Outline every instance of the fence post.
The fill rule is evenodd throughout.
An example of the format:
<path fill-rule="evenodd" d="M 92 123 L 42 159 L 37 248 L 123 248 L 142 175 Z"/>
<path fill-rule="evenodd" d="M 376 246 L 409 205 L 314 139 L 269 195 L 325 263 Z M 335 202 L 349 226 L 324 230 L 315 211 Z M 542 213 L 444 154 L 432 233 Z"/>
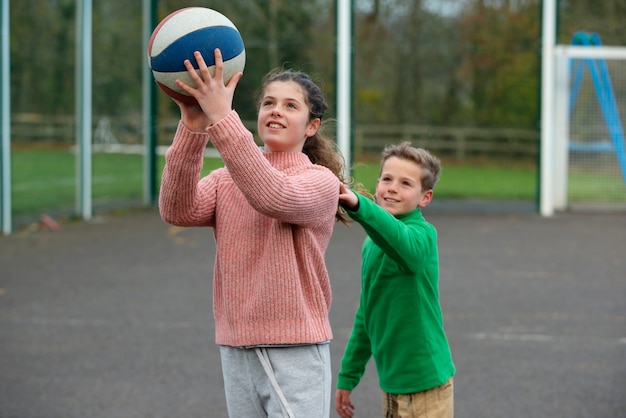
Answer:
<path fill-rule="evenodd" d="M 361 127 L 355 126 L 354 131 L 354 140 L 353 145 L 354 151 L 356 155 L 360 155 L 362 153 L 363 149 L 363 144 L 364 140 L 363 135 L 363 130 Z"/>
<path fill-rule="evenodd" d="M 456 144 L 456 156 L 458 160 L 464 160 L 466 155 L 466 138 L 465 133 L 461 130 L 455 130 L 454 136 Z"/>

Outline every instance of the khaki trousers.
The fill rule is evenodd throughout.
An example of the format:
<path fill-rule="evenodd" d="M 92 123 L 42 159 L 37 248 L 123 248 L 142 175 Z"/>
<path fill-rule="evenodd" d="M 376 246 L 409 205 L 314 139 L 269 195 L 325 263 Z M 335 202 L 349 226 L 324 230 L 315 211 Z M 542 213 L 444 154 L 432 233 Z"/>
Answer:
<path fill-rule="evenodd" d="M 383 417 L 388 418 L 453 418 L 454 413 L 453 390 L 453 377 L 450 380 L 440 386 L 421 392 L 406 394 L 391 394 L 384 392 L 382 397 L 383 409 Z"/>

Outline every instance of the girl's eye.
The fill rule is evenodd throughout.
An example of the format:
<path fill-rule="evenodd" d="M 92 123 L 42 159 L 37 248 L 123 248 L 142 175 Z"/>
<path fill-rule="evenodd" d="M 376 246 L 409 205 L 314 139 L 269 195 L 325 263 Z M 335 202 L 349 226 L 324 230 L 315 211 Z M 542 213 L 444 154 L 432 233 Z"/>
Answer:
<path fill-rule="evenodd" d="M 289 102 L 288 107 L 295 109 L 297 109 L 297 108 L 296 104 L 292 103 L 290 103 Z"/>

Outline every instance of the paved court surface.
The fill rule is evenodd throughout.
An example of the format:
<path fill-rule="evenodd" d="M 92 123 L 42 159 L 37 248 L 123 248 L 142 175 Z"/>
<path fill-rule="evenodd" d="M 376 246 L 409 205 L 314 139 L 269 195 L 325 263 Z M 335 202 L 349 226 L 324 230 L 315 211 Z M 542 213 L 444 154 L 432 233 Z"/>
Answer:
<path fill-rule="evenodd" d="M 180 229 L 163 224 L 155 210 L 95 218 L 93 222 L 68 224 L 60 231 L 22 232 L 0 239 L 0 418 L 183 418 L 226 417 L 218 352 L 213 340 L 210 278 L 215 247 L 209 229 Z M 561 214 L 546 220 L 532 213 L 461 213 L 432 208 L 426 214 L 440 231 L 441 291 L 446 326 L 458 371 L 455 378 L 456 418 L 563 417 L 626 417 L 626 214 Z M 335 296 L 331 315 L 335 336 L 331 346 L 335 374 L 351 327 L 359 289 L 359 251 L 364 234 L 357 224 L 348 228 L 337 226 L 327 257 Z M 376 375 L 372 363 L 354 395 L 358 417 L 381 417 Z"/>

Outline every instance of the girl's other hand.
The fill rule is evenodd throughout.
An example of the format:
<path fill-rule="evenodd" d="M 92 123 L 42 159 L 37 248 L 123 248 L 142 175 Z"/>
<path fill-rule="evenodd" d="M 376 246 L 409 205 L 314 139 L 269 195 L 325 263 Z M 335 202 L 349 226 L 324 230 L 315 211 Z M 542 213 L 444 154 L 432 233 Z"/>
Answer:
<path fill-rule="evenodd" d="M 181 102 L 175 99 L 173 99 L 180 109 L 181 113 L 181 121 L 189 130 L 199 132 L 204 132 L 209 125 L 209 122 L 207 117 L 198 103 L 189 104 Z"/>

